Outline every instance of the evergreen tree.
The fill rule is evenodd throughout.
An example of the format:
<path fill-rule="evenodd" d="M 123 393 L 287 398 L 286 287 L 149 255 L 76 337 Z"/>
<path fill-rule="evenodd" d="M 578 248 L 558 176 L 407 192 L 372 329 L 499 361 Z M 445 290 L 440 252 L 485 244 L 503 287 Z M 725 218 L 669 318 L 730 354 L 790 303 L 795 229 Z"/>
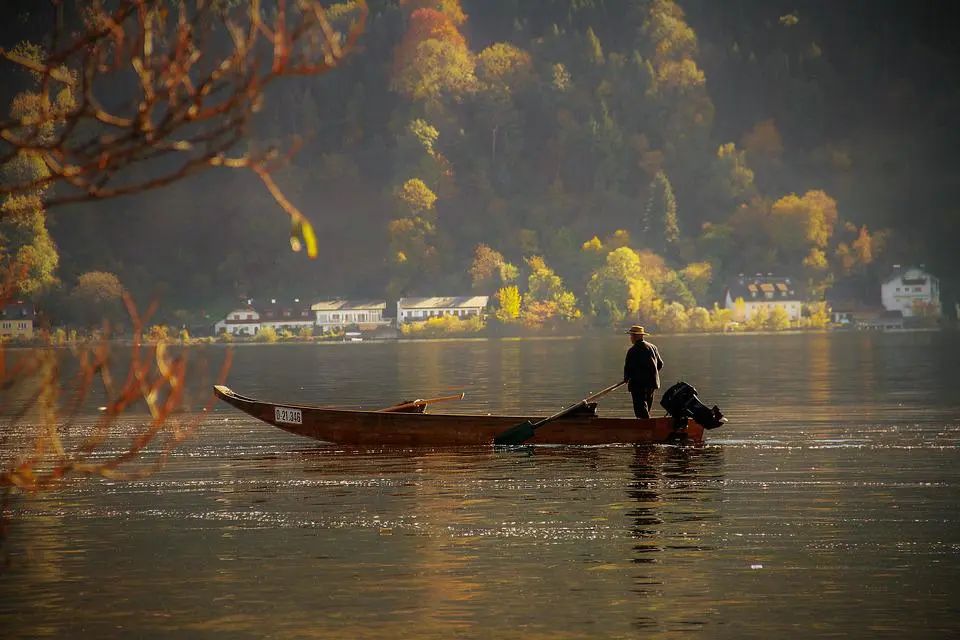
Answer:
<path fill-rule="evenodd" d="M 669 179 L 663 171 L 659 171 L 655 176 L 649 187 L 649 195 L 641 226 L 641 231 L 648 239 L 648 244 L 661 251 L 671 249 L 679 238 L 679 231 L 676 200 Z"/>

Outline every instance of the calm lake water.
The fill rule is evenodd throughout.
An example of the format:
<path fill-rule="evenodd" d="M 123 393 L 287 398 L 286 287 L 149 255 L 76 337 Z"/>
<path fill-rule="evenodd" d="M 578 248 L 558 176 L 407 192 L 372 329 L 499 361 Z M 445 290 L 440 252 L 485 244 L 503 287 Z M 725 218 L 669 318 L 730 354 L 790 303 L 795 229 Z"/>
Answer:
<path fill-rule="evenodd" d="M 704 402 L 719 404 L 732 421 L 697 447 L 631 447 L 356 451 L 305 440 L 252 420 L 222 403 L 204 417 L 202 428 L 159 473 L 138 481 L 72 480 L 62 491 L 14 500 L 0 581 L 0 637 L 510 638 L 791 637 L 958 637 L 960 618 L 960 336 L 944 333 L 857 334 L 653 338 L 666 358 L 665 385 L 682 378 L 696 385 Z M 619 379 L 627 340 L 623 336 L 599 339 L 237 346 L 229 383 L 239 393 L 284 401 L 371 407 L 463 390 L 468 397 L 443 411 L 528 413 L 555 410 Z M 600 404 L 606 414 L 629 416 L 629 395 L 618 391 Z M 213 364 L 224 356 L 219 347 L 204 351 Z M 93 421 L 96 407 L 78 421 Z"/>

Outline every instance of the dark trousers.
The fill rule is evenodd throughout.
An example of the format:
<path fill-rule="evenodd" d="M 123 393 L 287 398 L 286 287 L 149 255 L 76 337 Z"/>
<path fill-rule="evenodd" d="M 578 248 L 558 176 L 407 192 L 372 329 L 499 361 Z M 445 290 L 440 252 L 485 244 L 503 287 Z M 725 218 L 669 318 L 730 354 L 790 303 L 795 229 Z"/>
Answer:
<path fill-rule="evenodd" d="M 654 389 L 639 389 L 631 391 L 635 416 L 638 418 L 648 419 L 650 416 L 649 412 L 653 403 Z"/>

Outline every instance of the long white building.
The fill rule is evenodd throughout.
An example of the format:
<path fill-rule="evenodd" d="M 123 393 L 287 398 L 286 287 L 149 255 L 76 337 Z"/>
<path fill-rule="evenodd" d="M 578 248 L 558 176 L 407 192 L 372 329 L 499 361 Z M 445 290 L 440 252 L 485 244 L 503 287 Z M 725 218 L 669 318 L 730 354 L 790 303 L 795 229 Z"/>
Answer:
<path fill-rule="evenodd" d="M 371 330 L 390 325 L 390 320 L 383 317 L 386 306 L 385 300 L 358 300 L 332 299 L 318 301 L 310 307 L 315 316 L 315 324 L 324 331 L 342 328 L 356 324 L 361 330 Z"/>
<path fill-rule="evenodd" d="M 489 296 L 462 296 L 458 297 L 408 297 L 400 298 L 397 303 L 397 325 L 412 322 L 421 322 L 433 317 L 448 315 L 456 316 L 462 318 L 482 315 L 489 302 Z"/>

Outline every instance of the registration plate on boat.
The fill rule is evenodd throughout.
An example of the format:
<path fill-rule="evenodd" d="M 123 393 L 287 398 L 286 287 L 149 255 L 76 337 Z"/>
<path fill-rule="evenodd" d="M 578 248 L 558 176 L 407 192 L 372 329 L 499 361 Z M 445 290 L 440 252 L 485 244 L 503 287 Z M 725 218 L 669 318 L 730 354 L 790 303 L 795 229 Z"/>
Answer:
<path fill-rule="evenodd" d="M 284 407 L 275 407 L 275 421 L 278 422 L 293 424 L 302 424 L 302 411 L 299 409 Z"/>

